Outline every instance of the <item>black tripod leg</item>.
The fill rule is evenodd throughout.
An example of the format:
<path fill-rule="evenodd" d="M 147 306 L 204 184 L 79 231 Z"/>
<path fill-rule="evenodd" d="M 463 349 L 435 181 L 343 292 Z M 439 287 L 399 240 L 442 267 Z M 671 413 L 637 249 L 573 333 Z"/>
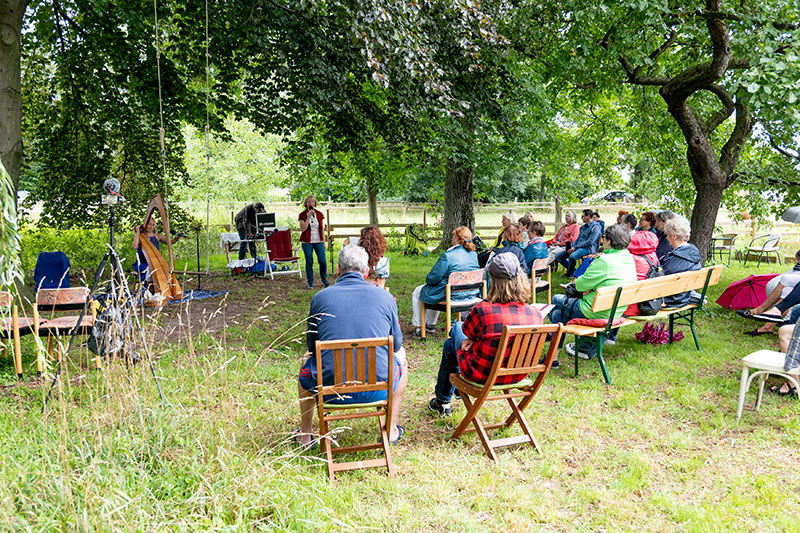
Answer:
<path fill-rule="evenodd" d="M 45 411 L 47 403 L 49 400 L 53 389 L 60 376 L 62 369 L 62 364 L 64 359 L 71 349 L 74 343 L 78 331 L 87 311 L 90 299 L 95 292 L 102 276 L 109 258 L 112 255 L 110 249 L 104 255 L 96 271 L 89 296 L 85 302 L 74 327 L 70 332 L 70 338 L 66 348 L 62 356 L 58 361 L 56 371 L 45 398 L 43 405 L 43 412 Z"/>

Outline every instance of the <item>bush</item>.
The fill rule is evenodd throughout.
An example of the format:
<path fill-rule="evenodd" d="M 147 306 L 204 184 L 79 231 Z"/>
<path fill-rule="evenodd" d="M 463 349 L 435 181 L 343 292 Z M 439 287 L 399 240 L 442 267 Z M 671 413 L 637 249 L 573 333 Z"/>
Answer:
<path fill-rule="evenodd" d="M 71 270 L 73 274 L 80 270 L 95 270 L 107 249 L 108 235 L 108 229 L 71 229 L 65 230 L 39 225 L 35 226 L 27 225 L 22 228 L 21 235 L 21 259 L 23 271 L 28 283 L 32 280 L 38 254 L 42 252 L 63 251 L 69 259 L 71 264 Z"/>

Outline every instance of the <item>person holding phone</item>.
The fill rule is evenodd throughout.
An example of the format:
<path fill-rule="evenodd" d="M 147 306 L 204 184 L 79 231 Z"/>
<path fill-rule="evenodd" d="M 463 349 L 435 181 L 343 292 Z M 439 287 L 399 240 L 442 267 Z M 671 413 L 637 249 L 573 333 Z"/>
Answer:
<path fill-rule="evenodd" d="M 305 267 L 308 285 L 308 289 L 314 289 L 314 281 L 313 258 L 315 253 L 319 265 L 320 277 L 324 287 L 328 287 L 327 274 L 327 265 L 325 255 L 325 243 L 323 227 L 324 214 L 316 209 L 317 201 L 316 196 L 310 195 L 303 201 L 304 210 L 298 216 L 301 234 L 300 240 L 305 260 Z"/>

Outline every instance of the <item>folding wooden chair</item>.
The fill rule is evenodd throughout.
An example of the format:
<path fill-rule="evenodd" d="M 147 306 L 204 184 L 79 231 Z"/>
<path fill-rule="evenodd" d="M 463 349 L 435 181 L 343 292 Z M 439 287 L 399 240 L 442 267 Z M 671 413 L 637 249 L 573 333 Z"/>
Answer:
<path fill-rule="evenodd" d="M 426 304 L 420 300 L 422 322 L 425 320 L 426 309 L 441 311 L 445 311 L 447 318 L 447 336 L 449 339 L 449 331 L 451 323 L 451 316 L 452 312 L 459 313 L 467 311 L 485 299 L 487 292 L 484 269 L 476 269 L 478 270 L 453 272 L 449 275 L 446 290 L 445 300 L 435 304 Z M 478 288 L 482 290 L 481 297 L 462 300 L 452 300 L 453 293 L 468 291 Z M 426 337 L 425 324 L 421 328 L 421 339 Z"/>
<path fill-rule="evenodd" d="M 316 397 L 319 419 L 321 437 L 320 442 L 326 456 L 331 484 L 335 485 L 335 473 L 350 470 L 386 467 L 390 478 L 394 474 L 389 448 L 389 436 L 387 425 L 391 419 L 394 376 L 394 362 L 393 335 L 382 338 L 372 338 L 326 341 L 316 341 L 316 359 L 318 372 Z M 343 420 L 348 420 L 365 417 L 377 417 L 382 441 L 343 447 L 333 447 L 328 422 Z M 387 399 L 368 403 L 335 404 L 329 402 L 334 398 L 347 397 L 353 393 L 387 390 Z M 333 455 L 357 452 L 379 448 L 383 448 L 384 458 L 337 463 L 333 461 Z M 322 355 L 323 350 L 334 350 L 334 385 L 323 386 Z M 377 351 L 379 347 L 386 347 L 388 351 L 388 376 L 386 381 L 377 381 Z M 347 410 L 355 412 L 339 414 Z"/>
<path fill-rule="evenodd" d="M 11 339 L 14 364 L 18 378 L 22 378 L 21 345 L 20 336 L 31 332 L 34 324 L 34 319 L 25 317 L 20 318 L 18 307 L 14 302 L 13 293 L 6 291 L 0 291 L 0 308 L 4 308 L 10 311 L 10 316 L 0 321 L 0 339 L 4 340 Z M 3 356 L 7 355 L 7 349 L 4 341 L 0 347 Z"/>
<path fill-rule="evenodd" d="M 84 335 L 89 335 L 96 320 L 96 313 L 90 289 L 86 287 L 76 287 L 72 288 L 50 289 L 40 289 L 36 295 L 36 303 L 33 307 L 34 323 L 34 332 L 38 337 L 48 336 L 47 352 L 51 359 L 56 358 L 60 360 L 62 356 L 62 344 L 58 339 L 63 335 L 70 335 L 73 329 L 77 328 L 77 334 Z M 82 309 L 87 305 L 87 310 L 79 324 L 78 322 L 79 315 L 51 316 L 56 312 Z M 37 373 L 42 374 L 44 367 L 44 355 L 37 349 Z M 39 313 L 49 311 L 51 315 L 50 319 L 42 320 Z M 96 369 L 101 367 L 100 356 L 94 358 Z"/>
<path fill-rule="evenodd" d="M 547 263 L 547 258 L 543 258 L 539 259 L 535 259 L 531 266 L 531 303 L 536 303 L 536 294 L 547 291 L 547 298 L 546 303 L 550 304 L 552 300 L 552 284 L 551 280 L 552 270 Z M 540 279 L 545 275 L 547 279 Z M 537 281 L 536 281 L 537 277 L 541 278 Z"/>
<path fill-rule="evenodd" d="M 522 413 L 537 393 L 549 371 L 556 354 L 562 333 L 562 324 L 549 324 L 537 326 L 504 326 L 492 368 L 485 384 L 476 383 L 468 380 L 458 373 L 450 373 L 450 382 L 458 390 L 467 409 L 467 413 L 452 435 L 452 439 L 458 438 L 467 431 L 476 431 L 490 459 L 498 460 L 494 449 L 513 445 L 529 443 L 541 454 L 541 449 Z M 512 412 L 505 421 L 485 426 L 477 415 L 486 401 L 507 400 Z M 487 431 L 510 427 L 516 420 L 525 434 L 518 436 L 490 440 Z M 494 384 L 499 376 L 538 373 L 535 379 L 526 378 L 514 384 Z M 552 334 L 549 348 L 543 363 L 539 364 L 540 357 L 548 334 Z M 520 397 L 518 404 L 513 400 Z"/>

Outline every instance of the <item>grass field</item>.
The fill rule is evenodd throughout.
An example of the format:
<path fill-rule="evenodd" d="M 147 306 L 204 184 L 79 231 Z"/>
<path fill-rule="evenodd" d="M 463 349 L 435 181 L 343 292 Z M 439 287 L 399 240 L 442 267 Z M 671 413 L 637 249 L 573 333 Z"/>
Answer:
<path fill-rule="evenodd" d="M 312 295 L 297 278 L 275 281 L 217 278 L 203 281 L 205 288 L 230 290 L 224 299 L 197 301 L 183 308 L 172 306 L 145 321 L 166 401 L 161 404 L 144 363 L 131 372 L 115 361 L 100 372 L 88 370 L 85 348 L 71 353 L 64 383 L 44 415 L 41 411 L 44 388 L 33 376 L 32 340 L 25 338 L 25 383 L 17 385 L 10 359 L 0 359 L 0 440 L 4 452 L 0 467 L 0 521 L 6 530 L 347 530 L 358 529 L 482 531 L 565 530 L 800 530 L 800 402 L 767 393 L 760 413 L 753 412 L 753 390 L 740 423 L 735 418 L 741 357 L 760 347 L 777 348 L 777 336 L 748 338 L 741 333 L 755 326 L 712 303 L 699 317 L 700 353 L 688 338 L 673 345 L 655 347 L 636 342 L 629 327 L 605 353 L 613 385 L 605 387 L 596 362 L 584 362 L 580 378 L 572 378 L 570 358 L 562 353 L 563 368 L 552 372 L 527 414 L 545 454 L 525 448 L 503 450 L 497 463 L 489 461 L 474 434 L 456 442 L 447 439 L 465 410 L 456 402 L 452 419 L 435 418 L 425 409 L 432 392 L 444 337 L 442 331 L 424 343 L 410 335 L 410 294 L 436 259 L 393 256 L 389 287 L 397 299 L 410 366 L 409 387 L 399 419 L 409 433 L 392 451 L 398 474 L 391 480 L 380 470 L 346 473 L 332 489 L 318 452 L 303 452 L 291 443 L 290 434 L 299 421 L 295 381 L 303 350 L 303 322 Z M 734 263 L 710 294 L 711 303 L 727 284 L 751 272 Z M 377 437 L 373 425 L 362 421 L 343 431 L 341 439 Z M 499 417 L 504 412 L 499 405 L 488 412 Z"/>

